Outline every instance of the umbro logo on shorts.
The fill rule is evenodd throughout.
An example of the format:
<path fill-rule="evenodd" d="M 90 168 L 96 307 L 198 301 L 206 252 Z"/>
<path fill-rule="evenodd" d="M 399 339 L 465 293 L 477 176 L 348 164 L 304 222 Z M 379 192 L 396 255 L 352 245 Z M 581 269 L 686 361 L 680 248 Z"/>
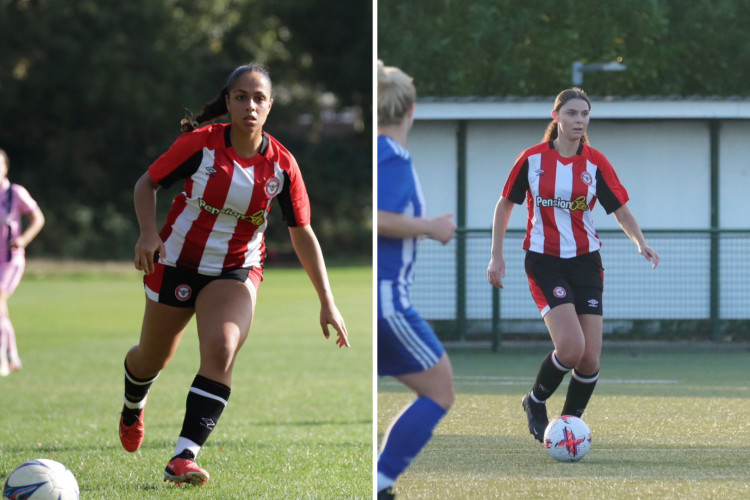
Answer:
<path fill-rule="evenodd" d="M 598 307 L 599 303 L 596 299 L 591 299 L 587 301 L 589 305 L 589 307 L 594 308 Z"/>

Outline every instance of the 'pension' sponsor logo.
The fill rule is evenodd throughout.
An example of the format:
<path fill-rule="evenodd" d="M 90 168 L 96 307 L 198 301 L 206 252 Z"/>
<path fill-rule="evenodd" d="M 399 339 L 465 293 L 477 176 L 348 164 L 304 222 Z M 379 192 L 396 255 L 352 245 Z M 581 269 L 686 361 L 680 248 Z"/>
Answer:
<path fill-rule="evenodd" d="M 582 195 L 572 200 L 565 200 L 559 197 L 554 199 L 546 198 L 539 196 L 535 198 L 536 205 L 540 207 L 551 207 L 565 209 L 572 211 L 586 211 L 590 209 L 586 201 L 586 197 Z"/>
<path fill-rule="evenodd" d="M 265 220 L 265 214 L 264 210 L 258 210 L 257 212 L 250 215 L 246 215 L 229 208 L 221 208 L 214 207 L 208 204 L 200 197 L 198 200 L 199 207 L 204 210 L 213 215 L 222 214 L 228 215 L 234 217 L 239 220 L 243 220 L 248 221 L 255 225 L 259 226 L 263 224 Z"/>

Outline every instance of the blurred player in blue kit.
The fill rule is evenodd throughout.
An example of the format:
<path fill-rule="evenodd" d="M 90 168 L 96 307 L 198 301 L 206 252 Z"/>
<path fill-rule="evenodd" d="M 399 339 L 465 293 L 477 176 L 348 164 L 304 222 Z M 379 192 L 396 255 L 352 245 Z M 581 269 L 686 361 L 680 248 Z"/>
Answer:
<path fill-rule="evenodd" d="M 432 437 L 434 429 L 453 404 L 455 398 L 452 369 L 448 356 L 432 329 L 411 305 L 409 293 L 414 277 L 417 243 L 426 236 L 444 244 L 450 241 L 456 230 L 451 213 L 427 219 L 421 187 L 405 144 L 414 119 L 416 91 L 411 78 L 398 68 L 387 66 L 378 61 L 378 192 L 377 196 L 378 268 L 377 315 L 378 319 L 377 363 L 379 376 L 392 376 L 412 390 L 418 396 L 391 423 L 384 436 L 377 466 L 377 481 L 378 499 L 394 498 L 393 484 Z"/>

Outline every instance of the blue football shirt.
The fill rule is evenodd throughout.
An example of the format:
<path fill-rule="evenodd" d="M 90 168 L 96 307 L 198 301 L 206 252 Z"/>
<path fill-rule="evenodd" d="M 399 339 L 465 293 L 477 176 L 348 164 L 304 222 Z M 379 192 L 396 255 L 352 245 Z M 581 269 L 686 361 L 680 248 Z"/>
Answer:
<path fill-rule="evenodd" d="M 382 135 L 378 137 L 377 196 L 377 209 L 421 218 L 425 213 L 425 205 L 423 193 L 410 156 L 409 152 L 390 137 Z M 395 295 L 392 299 L 399 299 L 405 308 L 408 304 L 408 288 L 413 282 L 418 238 L 407 238 L 401 239 L 378 236 L 377 249 L 378 277 L 381 287 L 387 280 L 394 287 Z"/>

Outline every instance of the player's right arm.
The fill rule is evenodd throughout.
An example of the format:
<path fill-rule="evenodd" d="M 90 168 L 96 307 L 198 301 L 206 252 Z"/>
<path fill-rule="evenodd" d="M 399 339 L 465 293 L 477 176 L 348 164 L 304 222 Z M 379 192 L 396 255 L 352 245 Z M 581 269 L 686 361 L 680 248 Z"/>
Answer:
<path fill-rule="evenodd" d="M 489 283 L 496 288 L 503 288 L 502 280 L 505 276 L 505 262 L 503 256 L 503 244 L 509 221 L 514 205 L 522 203 L 529 188 L 528 179 L 528 149 L 520 154 L 511 170 L 495 208 L 493 220 L 491 248 L 491 258 L 487 270 L 487 278 Z"/>
<path fill-rule="evenodd" d="M 439 241 L 443 244 L 449 243 L 456 231 L 456 225 L 452 222 L 453 213 L 444 214 L 433 218 L 413 217 L 398 213 L 381 210 L 377 211 L 377 230 L 379 236 L 398 239 L 427 237 Z"/>
<path fill-rule="evenodd" d="M 494 215 L 492 233 L 491 258 L 487 270 L 487 274 L 488 282 L 493 286 L 499 288 L 503 288 L 502 280 L 505 276 L 505 262 L 503 256 L 503 247 L 504 237 L 509 223 L 509 219 L 515 204 L 505 197 L 501 197 L 496 204 Z"/>
<path fill-rule="evenodd" d="M 141 270 L 146 274 L 154 272 L 154 257 L 157 250 L 163 257 L 166 253 L 165 248 L 158 231 L 156 217 L 156 193 L 160 186 L 152 180 L 148 172 L 145 172 L 136 183 L 134 190 L 134 202 L 136 214 L 140 229 L 140 235 L 135 247 L 135 257 L 134 264 L 136 269 Z"/>

